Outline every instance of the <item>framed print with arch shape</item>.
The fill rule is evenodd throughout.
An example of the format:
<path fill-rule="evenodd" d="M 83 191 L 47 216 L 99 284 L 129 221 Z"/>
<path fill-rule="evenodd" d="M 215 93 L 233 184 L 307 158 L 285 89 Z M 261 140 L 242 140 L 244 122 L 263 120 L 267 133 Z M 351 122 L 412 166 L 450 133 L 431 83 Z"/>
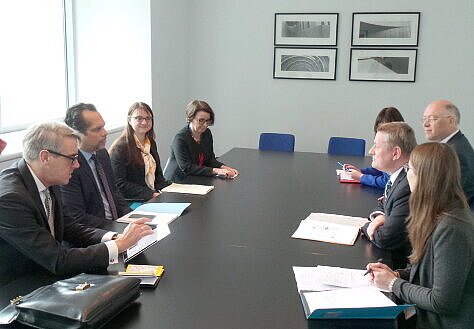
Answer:
<path fill-rule="evenodd" d="M 335 80 L 336 74 L 336 66 L 337 48 L 293 48 L 275 47 L 274 52 L 274 78 L 289 79 L 308 79 Z"/>
<path fill-rule="evenodd" d="M 338 13 L 314 13 L 310 14 L 284 13 L 276 13 L 274 27 L 274 46 L 337 46 Z"/>

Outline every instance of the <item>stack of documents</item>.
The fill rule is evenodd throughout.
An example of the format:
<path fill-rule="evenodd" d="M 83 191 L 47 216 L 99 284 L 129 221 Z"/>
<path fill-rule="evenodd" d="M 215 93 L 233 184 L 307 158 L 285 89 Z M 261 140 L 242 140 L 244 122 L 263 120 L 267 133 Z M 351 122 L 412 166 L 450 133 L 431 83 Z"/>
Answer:
<path fill-rule="evenodd" d="M 141 282 L 140 283 L 141 286 L 150 287 L 156 287 L 156 286 L 161 278 L 164 271 L 164 266 L 146 265 L 139 265 L 129 264 L 124 272 L 117 273 L 122 276 L 132 276 L 140 278 Z"/>
<path fill-rule="evenodd" d="M 183 193 L 187 194 L 191 194 L 204 195 L 214 189 L 214 186 L 201 185 L 193 184 L 182 184 L 172 183 L 172 184 L 168 186 L 161 190 L 161 192 Z"/>
<path fill-rule="evenodd" d="M 180 216 L 183 212 L 191 203 L 146 203 L 148 204 L 143 204 L 138 207 L 133 211 L 116 220 L 120 222 L 130 223 L 139 218 L 149 218 L 150 220 L 149 224 L 168 224 Z"/>
<path fill-rule="evenodd" d="M 124 254 L 124 263 L 129 262 L 133 258 L 140 254 L 147 249 L 170 234 L 169 228 L 167 224 L 157 224 L 153 230 L 153 234 L 147 235 L 141 238 L 137 243 L 126 250 Z"/>
<path fill-rule="evenodd" d="M 298 289 L 307 319 L 328 318 L 357 318 L 388 319 L 395 318 L 399 313 L 405 309 L 414 305 L 400 305 L 398 306 L 375 287 L 368 277 L 364 276 L 365 270 L 359 270 L 325 266 L 318 266 L 316 267 L 293 267 Z"/>
<path fill-rule="evenodd" d="M 306 219 L 302 220 L 299 226 L 292 236 L 293 238 L 314 240 L 319 241 L 349 245 L 353 245 L 358 235 L 360 228 L 369 221 L 365 218 L 321 213 L 311 213 Z"/>

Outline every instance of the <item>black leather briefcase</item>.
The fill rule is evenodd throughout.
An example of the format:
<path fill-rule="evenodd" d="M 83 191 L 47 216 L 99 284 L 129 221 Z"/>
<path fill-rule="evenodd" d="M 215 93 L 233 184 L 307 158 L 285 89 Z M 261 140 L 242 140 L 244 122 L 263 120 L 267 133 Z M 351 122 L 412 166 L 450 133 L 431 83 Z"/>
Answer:
<path fill-rule="evenodd" d="M 140 294 L 139 278 L 102 275 L 81 274 L 71 278 L 58 281 L 50 285 L 44 286 L 37 289 L 25 296 L 16 298 L 5 308 L 0 313 L 0 324 L 9 324 L 15 320 L 21 323 L 38 328 L 58 329 L 79 328 L 99 328 L 138 298 Z"/>

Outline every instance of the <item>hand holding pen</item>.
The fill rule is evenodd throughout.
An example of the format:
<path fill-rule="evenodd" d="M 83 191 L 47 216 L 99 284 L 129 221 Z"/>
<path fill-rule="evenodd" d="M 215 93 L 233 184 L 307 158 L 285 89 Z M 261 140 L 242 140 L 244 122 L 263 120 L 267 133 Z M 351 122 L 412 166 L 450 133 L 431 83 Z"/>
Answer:
<path fill-rule="evenodd" d="M 342 162 L 337 161 L 337 164 L 341 166 L 343 168 L 341 169 L 348 172 L 350 171 L 346 164 L 340 163 Z"/>

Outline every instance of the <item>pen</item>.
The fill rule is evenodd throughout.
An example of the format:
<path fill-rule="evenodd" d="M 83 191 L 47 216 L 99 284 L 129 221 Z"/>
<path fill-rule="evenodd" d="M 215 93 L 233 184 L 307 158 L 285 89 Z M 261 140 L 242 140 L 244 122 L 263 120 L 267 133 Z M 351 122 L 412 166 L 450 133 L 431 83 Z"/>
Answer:
<path fill-rule="evenodd" d="M 362 275 L 364 276 L 372 272 L 372 271 L 373 270 L 369 269 Z M 383 260 L 384 259 L 380 258 L 376 261 L 378 262 L 382 262 Z"/>
<path fill-rule="evenodd" d="M 341 166 L 344 171 L 351 171 L 347 168 L 346 168 L 344 164 L 338 161 L 337 160 L 337 164 Z"/>

